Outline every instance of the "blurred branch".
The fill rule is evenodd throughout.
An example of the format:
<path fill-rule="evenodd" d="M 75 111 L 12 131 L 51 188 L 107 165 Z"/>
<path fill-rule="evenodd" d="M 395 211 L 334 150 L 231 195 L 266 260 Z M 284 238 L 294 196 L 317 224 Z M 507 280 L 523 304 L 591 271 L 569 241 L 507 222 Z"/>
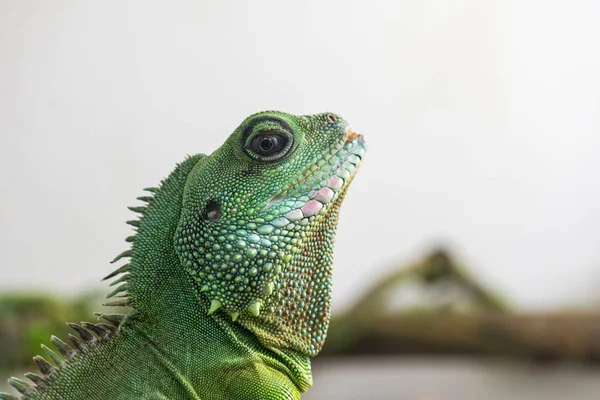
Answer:
<path fill-rule="evenodd" d="M 381 314 L 386 308 L 385 304 L 391 293 L 401 288 L 402 284 L 410 280 L 418 281 L 427 286 L 432 286 L 438 284 L 452 284 L 461 289 L 465 296 L 471 299 L 473 307 L 491 312 L 504 312 L 509 309 L 499 298 L 481 285 L 464 269 L 457 265 L 448 252 L 441 248 L 432 252 L 422 260 L 412 266 L 399 268 L 398 271 L 382 279 L 363 296 L 346 315 L 347 318 L 361 318 Z"/>
<path fill-rule="evenodd" d="M 334 339 L 329 341 L 324 350 L 324 354 L 441 354 L 459 354 L 500 355 L 529 358 L 536 360 L 558 360 L 563 359 L 600 362 L 600 316 L 596 314 L 573 315 L 426 315 L 418 317 L 408 317 L 396 316 L 375 318 L 368 326 L 363 327 L 358 335 L 352 335 L 354 340 L 336 344 Z M 347 325 L 337 324 L 331 327 L 332 332 L 337 330 L 334 337 L 347 333 Z"/>
<path fill-rule="evenodd" d="M 584 313 L 565 315 L 517 315 L 512 313 L 507 305 L 489 290 L 481 285 L 444 250 L 436 250 L 422 260 L 406 268 L 402 268 L 379 281 L 345 314 L 333 317 L 323 354 L 481 354 L 517 356 L 543 360 L 551 359 L 600 360 L 600 313 Z M 438 290 L 440 283 L 454 285 L 469 303 L 467 308 L 431 306 L 423 302 L 418 306 L 398 311 L 390 307 L 389 303 L 395 291 L 401 291 L 408 282 L 418 282 L 426 290 Z"/>

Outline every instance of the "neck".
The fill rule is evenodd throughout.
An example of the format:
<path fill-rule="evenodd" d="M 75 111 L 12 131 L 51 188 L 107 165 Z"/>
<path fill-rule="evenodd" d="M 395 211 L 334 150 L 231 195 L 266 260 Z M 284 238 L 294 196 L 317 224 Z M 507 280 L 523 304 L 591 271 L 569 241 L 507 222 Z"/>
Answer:
<path fill-rule="evenodd" d="M 194 289 L 194 282 L 181 264 L 174 246 L 175 234 L 181 215 L 181 206 L 186 179 L 193 166 L 205 156 L 199 155 L 188 159 L 178 166 L 153 197 L 143 214 L 133 244 L 130 263 L 126 274 L 127 290 L 130 304 L 138 315 L 126 322 L 130 329 L 142 333 L 152 344 L 152 350 L 162 355 L 162 361 L 168 360 L 168 368 L 174 370 L 194 387 L 206 387 L 207 383 L 220 374 L 224 363 L 237 369 L 260 375 L 253 378 L 280 385 L 286 383 L 291 387 L 277 389 L 284 393 L 298 391 L 303 392 L 311 386 L 310 360 L 307 356 L 285 349 L 266 349 L 251 331 L 234 322 L 225 314 L 208 315 L 209 301 L 205 296 L 199 296 Z M 227 383 L 228 391 L 238 384 L 247 393 L 248 381 L 238 380 Z M 275 375 L 283 375 L 283 379 L 272 379 Z"/>

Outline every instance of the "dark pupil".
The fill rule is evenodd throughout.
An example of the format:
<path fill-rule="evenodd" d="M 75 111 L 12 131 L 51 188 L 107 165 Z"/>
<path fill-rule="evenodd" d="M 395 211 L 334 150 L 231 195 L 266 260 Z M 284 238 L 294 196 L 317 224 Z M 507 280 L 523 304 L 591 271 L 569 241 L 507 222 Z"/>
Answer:
<path fill-rule="evenodd" d="M 272 133 L 265 133 L 257 136 L 252 140 L 251 145 L 252 151 L 256 154 L 262 156 L 268 156 L 272 157 L 276 156 L 285 149 L 288 142 L 288 138 L 280 134 Z"/>
<path fill-rule="evenodd" d="M 271 136 L 263 138 L 260 142 L 260 147 L 264 152 L 268 152 L 272 150 L 275 147 L 277 140 L 275 137 Z"/>

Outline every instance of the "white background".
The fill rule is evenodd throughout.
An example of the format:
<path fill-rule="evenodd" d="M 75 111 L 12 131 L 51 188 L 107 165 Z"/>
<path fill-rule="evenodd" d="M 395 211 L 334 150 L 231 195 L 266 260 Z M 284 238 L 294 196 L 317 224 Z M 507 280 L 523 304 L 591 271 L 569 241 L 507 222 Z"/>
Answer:
<path fill-rule="evenodd" d="M 188 154 L 213 151 L 248 114 L 267 108 L 297 113 L 338 112 L 368 139 L 370 150 L 342 209 L 335 267 L 335 308 L 342 309 L 385 272 L 414 259 L 435 244 L 447 244 L 476 275 L 515 304 L 528 309 L 600 305 L 600 108 L 600 2 L 592 1 L 511 0 L 507 1 L 458 0 L 253 2 L 237 1 L 56 1 L 0 0 L 0 290 L 37 289 L 67 293 L 103 286 L 98 279 L 111 270 L 108 261 L 126 247 L 122 239 L 131 232 L 123 222 L 133 215 L 124 207 L 134 204 L 143 187 L 154 185 Z"/>

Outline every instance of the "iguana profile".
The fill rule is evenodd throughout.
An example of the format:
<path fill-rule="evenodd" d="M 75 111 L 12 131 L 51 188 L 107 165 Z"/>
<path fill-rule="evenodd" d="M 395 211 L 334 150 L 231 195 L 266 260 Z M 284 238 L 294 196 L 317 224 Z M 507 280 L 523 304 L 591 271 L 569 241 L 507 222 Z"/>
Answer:
<path fill-rule="evenodd" d="M 69 324 L 79 336 L 69 335 L 70 345 L 52 336 L 57 353 L 42 345 L 52 363 L 38 356 L 34 357 L 42 375 L 26 374 L 33 385 L 12 377 L 8 382 L 22 394 L 22 399 L 98 400 L 143 399 L 296 399 L 312 385 L 310 358 L 320 352 L 326 337 L 330 315 L 333 246 L 340 205 L 366 150 L 364 139 L 351 131 L 344 119 L 330 113 L 307 116 L 296 116 L 280 112 L 263 112 L 248 117 L 217 151 L 208 156 L 200 154 L 185 159 L 158 188 L 145 189 L 152 195 L 137 198 L 147 205 L 130 209 L 142 215 L 139 220 L 128 221 L 138 232 L 125 240 L 133 245 L 113 260 L 130 259 L 105 279 L 117 277 L 107 305 L 132 307 L 130 314 L 99 314 L 101 323 Z M 18 399 L 13 395 L 1 393 L 0 399 Z"/>

